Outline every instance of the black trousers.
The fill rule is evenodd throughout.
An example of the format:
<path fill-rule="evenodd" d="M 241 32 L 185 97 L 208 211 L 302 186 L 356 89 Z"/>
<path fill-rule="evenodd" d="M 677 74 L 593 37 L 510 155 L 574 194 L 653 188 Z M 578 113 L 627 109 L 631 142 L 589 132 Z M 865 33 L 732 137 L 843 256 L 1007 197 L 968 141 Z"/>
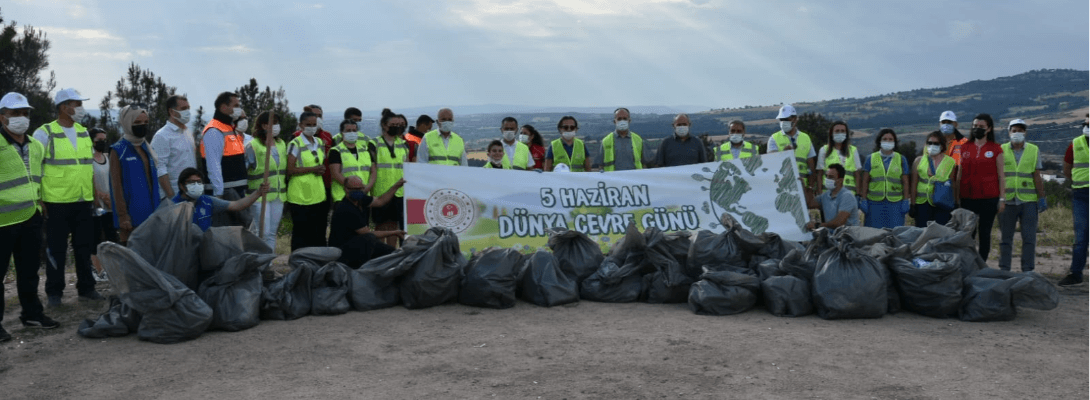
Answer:
<path fill-rule="evenodd" d="M 293 222 L 291 244 L 291 251 L 295 251 L 301 248 L 310 247 L 327 247 L 326 229 L 327 231 L 329 203 L 324 202 L 311 205 L 300 205 L 288 203 L 292 221 Z"/>
<path fill-rule="evenodd" d="M 991 243 L 991 234 L 996 218 L 998 211 L 998 204 L 999 198 L 981 199 L 968 199 L 962 198 L 960 206 L 977 214 L 979 218 L 976 232 L 975 233 L 978 240 L 978 252 L 983 259 L 987 261 Z"/>
<path fill-rule="evenodd" d="M 64 276 L 68 244 L 70 235 L 74 254 L 77 279 L 76 287 L 78 294 L 83 295 L 94 291 L 96 283 L 92 275 L 91 250 L 94 240 L 94 227 L 90 200 L 71 203 L 44 203 L 48 214 L 45 220 L 47 265 L 45 291 L 48 296 L 61 296 L 66 285 Z"/>
<path fill-rule="evenodd" d="M 342 254 L 338 261 L 354 269 L 357 269 L 370 260 L 388 255 L 394 252 L 394 248 L 381 241 L 372 233 L 368 233 L 361 235 L 356 235 L 341 246 Z"/>
<path fill-rule="evenodd" d="M 0 259 L 5 267 L 5 276 L 7 270 L 6 266 L 14 255 L 17 292 L 22 311 L 22 317 L 35 320 L 40 319 L 43 313 L 43 306 L 37 294 L 39 281 L 40 257 L 40 248 L 42 240 L 42 214 L 37 212 L 29 220 L 0 228 Z M 5 306 L 5 298 L 2 285 L 0 285 L 0 321 L 3 321 L 3 310 Z"/>

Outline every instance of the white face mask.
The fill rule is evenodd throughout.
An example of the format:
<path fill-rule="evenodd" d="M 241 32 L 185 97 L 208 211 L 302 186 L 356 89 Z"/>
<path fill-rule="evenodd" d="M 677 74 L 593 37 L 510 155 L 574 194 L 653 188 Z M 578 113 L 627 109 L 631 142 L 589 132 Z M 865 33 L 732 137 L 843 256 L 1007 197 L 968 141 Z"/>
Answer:
<path fill-rule="evenodd" d="M 343 135 L 344 141 L 347 143 L 353 143 L 357 142 L 359 136 L 359 132 L 345 132 Z"/>
<path fill-rule="evenodd" d="M 311 137 L 316 133 L 318 128 L 316 127 L 304 127 L 303 132 L 303 134 L 307 136 L 307 137 Z"/>
<path fill-rule="evenodd" d="M 887 151 L 893 150 L 895 146 L 895 142 L 890 142 L 884 141 L 880 143 L 880 145 L 882 150 Z"/>
<path fill-rule="evenodd" d="M 443 121 L 439 122 L 439 130 L 442 132 L 447 133 L 451 132 L 454 128 L 454 121 Z"/>
<path fill-rule="evenodd" d="M 561 133 L 562 137 L 566 140 L 570 140 L 574 138 L 576 133 L 575 131 L 571 131 L 569 132 L 563 132 Z"/>
<path fill-rule="evenodd" d="M 781 131 L 785 133 L 785 134 L 791 131 L 793 124 L 791 121 L 780 121 L 780 125 Z"/>
<path fill-rule="evenodd" d="M 824 182 L 825 188 L 829 190 L 832 190 L 836 188 L 836 180 L 832 179 L 826 178 Z"/>
<path fill-rule="evenodd" d="M 834 133 L 833 135 L 833 139 L 835 143 L 843 143 L 846 139 L 848 134 L 844 133 Z"/>
<path fill-rule="evenodd" d="M 20 116 L 18 117 L 14 117 L 8 118 L 7 128 L 10 132 L 21 135 L 26 132 L 29 127 L 29 117 Z"/>
<path fill-rule="evenodd" d="M 529 135 L 521 134 L 519 136 L 519 141 L 522 143 L 527 144 L 530 142 L 530 138 Z"/>
<path fill-rule="evenodd" d="M 938 145 L 929 145 L 928 144 L 927 149 L 929 155 L 937 155 L 941 152 L 941 147 Z"/>
<path fill-rule="evenodd" d="M 687 137 L 689 134 L 689 126 L 676 126 L 675 129 L 675 134 L 680 137 Z"/>
<path fill-rule="evenodd" d="M 501 164 L 503 156 L 501 155 L 497 157 L 490 157 L 490 161 L 497 164 Z"/>
<path fill-rule="evenodd" d="M 502 131 L 502 134 L 503 140 L 509 142 L 514 140 L 518 134 L 517 131 L 509 130 L 511 131 Z"/>
<path fill-rule="evenodd" d="M 281 126 L 278 124 L 274 124 L 271 129 L 271 131 L 274 136 L 278 136 L 281 132 Z"/>
<path fill-rule="evenodd" d="M 237 122 L 236 129 L 234 129 L 238 132 L 246 132 L 248 128 L 248 120 L 241 120 Z"/>
<path fill-rule="evenodd" d="M 729 134 L 729 140 L 733 143 L 740 143 L 744 140 L 744 136 L 743 134 L 731 133 L 733 134 Z"/>
<path fill-rule="evenodd" d="M 319 117 L 317 118 L 316 119 L 317 127 L 321 129 L 324 127 L 324 122 L 323 118 Z"/>
<path fill-rule="evenodd" d="M 1025 132 L 1011 132 L 1010 135 L 1010 139 L 1011 143 L 1023 143 L 1025 140 Z"/>
<path fill-rule="evenodd" d="M 230 116 L 232 119 L 236 119 L 240 117 L 241 117 L 243 111 L 240 107 L 237 107 L 233 108 L 232 113 Z"/>
<path fill-rule="evenodd" d="M 190 110 L 176 110 L 174 111 L 179 114 L 176 118 L 179 123 L 184 125 L 189 123 L 191 118 L 191 114 Z"/>
<path fill-rule="evenodd" d="M 627 131 L 629 128 L 629 121 L 625 120 L 618 120 L 620 121 L 616 121 L 615 126 L 616 131 Z"/>
<path fill-rule="evenodd" d="M 82 106 L 78 107 L 75 107 L 74 112 L 72 116 L 73 120 L 77 122 L 81 121 L 87 116 L 87 112 L 85 110 Z"/>
<path fill-rule="evenodd" d="M 204 191 L 204 187 L 203 183 L 197 182 L 191 183 L 186 183 L 186 195 L 192 199 L 196 199 L 203 195 Z"/>
<path fill-rule="evenodd" d="M 1090 135 L 1090 126 L 1084 126 L 1082 131 L 1084 135 Z"/>

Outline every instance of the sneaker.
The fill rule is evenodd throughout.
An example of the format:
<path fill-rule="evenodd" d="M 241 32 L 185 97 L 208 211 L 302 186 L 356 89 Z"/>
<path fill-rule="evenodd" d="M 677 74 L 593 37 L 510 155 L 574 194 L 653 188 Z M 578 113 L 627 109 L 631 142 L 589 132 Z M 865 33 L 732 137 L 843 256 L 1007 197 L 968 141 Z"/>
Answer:
<path fill-rule="evenodd" d="M 50 307 L 58 307 L 62 305 L 61 296 L 48 296 L 48 301 L 47 305 Z"/>
<path fill-rule="evenodd" d="M 1083 282 L 1081 274 L 1077 275 L 1072 273 L 1070 273 L 1058 283 L 1058 286 L 1071 286 L 1080 284 Z"/>
<path fill-rule="evenodd" d="M 79 295 L 78 300 L 83 301 L 91 301 L 106 300 L 103 296 L 96 291 L 92 291 Z"/>
<path fill-rule="evenodd" d="M 61 324 L 44 315 L 36 319 L 28 319 L 20 316 L 20 319 L 25 327 L 31 328 L 50 329 L 56 328 Z"/>
<path fill-rule="evenodd" d="M 12 336 L 5 330 L 4 330 L 2 326 L 0 326 L 0 342 L 6 342 L 11 340 Z"/>

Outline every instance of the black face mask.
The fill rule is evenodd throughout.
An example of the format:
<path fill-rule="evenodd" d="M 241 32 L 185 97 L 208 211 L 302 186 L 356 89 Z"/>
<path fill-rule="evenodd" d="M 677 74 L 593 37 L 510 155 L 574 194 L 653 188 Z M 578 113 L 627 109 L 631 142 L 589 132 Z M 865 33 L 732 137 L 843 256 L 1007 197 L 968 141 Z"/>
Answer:
<path fill-rule="evenodd" d="M 392 126 L 388 127 L 388 134 L 392 136 L 400 136 L 404 131 L 405 127 L 401 126 Z"/>
<path fill-rule="evenodd" d="M 133 136 L 139 138 L 143 138 L 147 136 L 148 131 L 148 127 L 145 123 L 144 125 L 132 125 L 131 129 Z"/>
<path fill-rule="evenodd" d="M 94 141 L 94 148 L 97 152 L 101 153 L 105 153 L 108 149 L 107 144 L 105 140 Z"/>
<path fill-rule="evenodd" d="M 979 139 L 986 137 L 986 129 L 982 128 L 973 128 L 972 130 L 972 134 L 974 138 Z"/>

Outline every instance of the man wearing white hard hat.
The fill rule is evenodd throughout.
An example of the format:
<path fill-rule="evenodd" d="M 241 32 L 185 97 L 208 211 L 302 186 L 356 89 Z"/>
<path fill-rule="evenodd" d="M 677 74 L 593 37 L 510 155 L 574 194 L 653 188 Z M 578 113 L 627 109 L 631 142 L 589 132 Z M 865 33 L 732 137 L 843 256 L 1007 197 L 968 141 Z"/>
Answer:
<path fill-rule="evenodd" d="M 41 168 L 45 150 L 41 143 L 25 134 L 29 127 L 29 112 L 32 108 L 25 97 L 18 93 L 7 93 L 0 101 L 0 133 L 3 137 L 0 141 L 0 260 L 5 267 L 14 259 L 19 302 L 22 309 L 21 320 L 24 326 L 40 328 L 56 328 L 59 324 L 43 314 L 42 304 L 37 294 L 39 280 L 38 273 L 40 262 L 41 227 L 42 221 L 39 184 L 41 177 Z M 2 322 L 5 297 L 0 286 L 0 322 Z M 12 337 L 0 326 L 0 342 L 8 341 Z"/>
<path fill-rule="evenodd" d="M 941 113 L 939 122 L 940 126 L 939 132 L 945 136 L 947 143 L 947 155 L 953 158 L 956 164 L 960 164 L 961 156 L 961 148 L 969 139 L 960 132 L 957 128 L 958 124 L 956 114 L 952 111 L 947 110 Z"/>
<path fill-rule="evenodd" d="M 1040 172 L 1043 167 L 1037 146 L 1026 141 L 1026 123 L 1021 119 L 1013 119 L 1009 124 L 1010 142 L 1002 145 L 1005 172 L 1007 176 L 1006 191 L 1002 200 L 1006 202 L 1005 210 L 999 215 L 1001 236 L 999 268 L 1003 270 L 1011 270 L 1012 242 L 1016 226 L 1020 221 L 1022 242 L 1021 267 L 1023 272 L 1033 271 L 1035 263 L 1035 247 L 1039 213 L 1047 209 L 1043 182 Z"/>
<path fill-rule="evenodd" d="M 77 292 L 81 300 L 103 300 L 102 296 L 95 290 L 95 280 L 92 273 L 91 252 L 94 231 L 92 216 L 92 203 L 95 193 L 93 181 L 93 144 L 86 128 L 79 123 L 87 114 L 82 105 L 85 100 L 76 90 L 71 88 L 58 91 L 53 101 L 58 114 L 57 120 L 43 125 L 35 131 L 34 138 L 44 145 L 41 188 L 45 212 L 47 266 L 45 287 L 49 306 L 59 306 L 66 283 L 65 268 L 69 234 L 74 252 Z"/>
<path fill-rule="evenodd" d="M 781 129 L 772 135 L 767 142 L 767 154 L 779 151 L 793 150 L 798 166 L 799 173 L 805 187 L 813 190 L 812 184 L 817 183 L 815 178 L 811 183 L 810 174 L 815 169 L 816 153 L 808 134 L 798 130 L 796 125 L 798 120 L 796 109 L 791 105 L 787 104 L 780 108 L 777 118 Z"/>

